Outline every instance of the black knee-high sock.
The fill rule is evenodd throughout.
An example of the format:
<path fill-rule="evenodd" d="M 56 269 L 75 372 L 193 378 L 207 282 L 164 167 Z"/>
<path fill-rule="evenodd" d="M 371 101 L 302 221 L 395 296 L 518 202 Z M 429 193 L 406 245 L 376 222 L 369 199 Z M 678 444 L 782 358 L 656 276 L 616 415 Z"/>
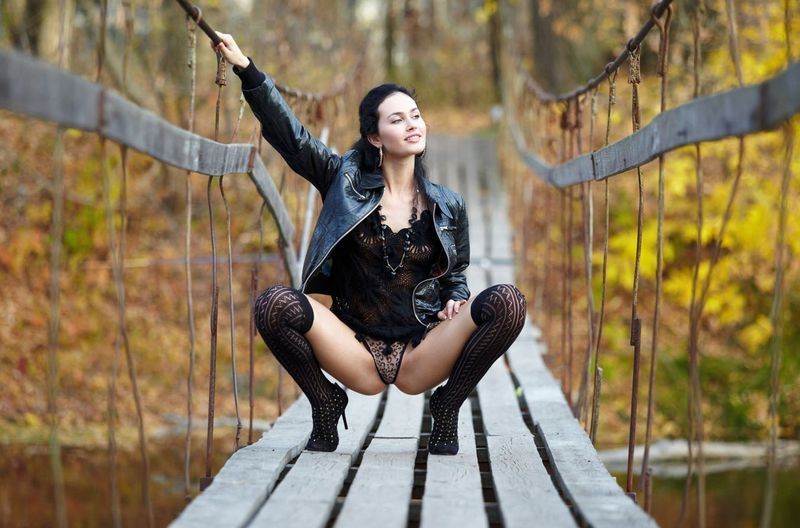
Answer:
<path fill-rule="evenodd" d="M 255 323 L 260 334 L 276 358 L 303 390 L 313 407 L 318 407 L 327 400 L 332 392 L 332 384 L 324 375 L 309 343 L 304 335 L 311 327 L 314 319 L 313 310 L 306 296 L 298 290 L 281 285 L 276 285 L 269 288 L 260 295 L 255 304 Z"/>
<path fill-rule="evenodd" d="M 458 409 L 492 365 L 513 343 L 521 331 L 526 317 L 526 302 L 523 294 L 512 284 L 499 284 L 483 290 L 473 301 L 470 310 L 473 321 L 479 326 L 467 342 L 462 353 L 456 361 L 446 384 L 442 387 L 441 404 L 451 409 Z"/>

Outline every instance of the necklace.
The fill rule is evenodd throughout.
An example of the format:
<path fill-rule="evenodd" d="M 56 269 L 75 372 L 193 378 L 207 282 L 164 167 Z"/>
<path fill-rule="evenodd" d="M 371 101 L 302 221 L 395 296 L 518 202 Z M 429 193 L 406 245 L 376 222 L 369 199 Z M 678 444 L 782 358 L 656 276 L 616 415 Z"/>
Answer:
<path fill-rule="evenodd" d="M 396 276 L 398 270 L 402 269 L 404 265 L 404 261 L 411 244 L 411 227 L 407 228 L 404 233 L 402 254 L 398 263 L 395 267 L 391 265 L 389 259 L 388 250 L 386 242 L 386 231 L 390 229 L 388 225 L 383 223 L 387 218 L 379 212 L 382 207 L 379 205 L 376 211 L 378 215 L 379 225 L 379 236 L 381 243 L 384 262 L 389 273 L 392 277 Z M 418 187 L 412 204 L 411 215 L 408 223 L 412 225 L 417 219 L 418 210 L 416 206 L 418 202 L 418 196 L 419 191 Z"/>

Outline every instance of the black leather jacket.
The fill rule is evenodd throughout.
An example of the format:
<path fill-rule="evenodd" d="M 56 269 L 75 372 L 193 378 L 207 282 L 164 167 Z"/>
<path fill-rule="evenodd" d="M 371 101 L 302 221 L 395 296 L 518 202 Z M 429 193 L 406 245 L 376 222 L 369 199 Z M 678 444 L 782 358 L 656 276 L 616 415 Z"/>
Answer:
<path fill-rule="evenodd" d="M 384 180 L 380 173 L 362 171 L 360 167 L 360 154 L 353 150 L 338 156 L 311 134 L 296 117 L 276 88 L 271 78 L 258 72 L 251 60 L 251 66 L 244 70 L 234 71 L 242 77 L 244 96 L 262 126 L 263 135 L 294 171 L 312 183 L 321 193 L 323 205 L 313 233 L 303 267 L 302 278 L 302 292 L 331 294 L 330 273 L 332 268 L 331 255 L 334 248 L 357 224 L 378 207 L 384 188 Z M 438 237 L 442 245 L 444 258 L 434 265 L 430 276 L 416 285 L 413 292 L 415 315 L 421 324 L 428 325 L 437 320 L 436 314 L 449 299 L 464 300 L 470 296 L 464 272 L 469 263 L 470 257 L 467 215 L 463 198 L 453 191 L 430 181 L 426 178 L 424 182 L 425 190 L 433 203 L 433 216 Z M 264 80 L 259 84 L 251 82 L 253 78 Z M 249 74 L 251 80 L 249 87 L 246 78 Z"/>

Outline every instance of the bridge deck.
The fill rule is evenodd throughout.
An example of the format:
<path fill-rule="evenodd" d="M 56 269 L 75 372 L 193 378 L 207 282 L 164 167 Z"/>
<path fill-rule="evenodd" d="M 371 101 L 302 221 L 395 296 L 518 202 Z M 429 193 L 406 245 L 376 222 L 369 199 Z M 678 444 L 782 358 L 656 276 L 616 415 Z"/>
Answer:
<path fill-rule="evenodd" d="M 340 430 L 340 445 L 334 453 L 303 452 L 312 425 L 308 401 L 301 396 L 258 442 L 235 453 L 223 467 L 210 487 L 194 500 L 171 526 L 178 527 L 201 526 L 279 526 L 283 527 L 362 526 L 400 527 L 419 524 L 432 527 L 533 526 L 652 526 L 656 523 L 630 500 L 603 466 L 584 431 L 573 416 L 558 385 L 542 361 L 545 346 L 538 340 L 539 330 L 528 323 L 504 360 L 496 362 L 460 411 L 460 453 L 454 457 L 428 456 L 426 446 L 431 425 L 426 395 L 408 396 L 391 387 L 381 396 L 368 397 L 349 391 L 348 430 Z M 484 139 L 436 137 L 429 142 L 428 163 L 432 178 L 463 193 L 470 213 L 472 260 L 467 274 L 473 294 L 492 284 L 515 281 L 506 202 L 495 159 L 493 142 Z"/>

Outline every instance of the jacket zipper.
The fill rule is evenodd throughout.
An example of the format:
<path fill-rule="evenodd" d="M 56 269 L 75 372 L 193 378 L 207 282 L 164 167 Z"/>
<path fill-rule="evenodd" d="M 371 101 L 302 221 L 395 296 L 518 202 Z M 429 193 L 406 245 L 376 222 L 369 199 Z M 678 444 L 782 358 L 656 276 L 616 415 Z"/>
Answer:
<path fill-rule="evenodd" d="M 433 213 L 432 215 L 436 233 L 443 250 L 445 253 L 447 260 L 447 266 L 446 271 L 435 277 L 425 279 L 417 284 L 413 290 L 412 295 L 412 307 L 415 317 L 419 323 L 426 327 L 426 333 L 432 323 L 424 324 L 417 314 L 417 311 L 415 299 L 417 288 L 425 282 L 435 280 L 445 275 L 450 269 L 450 261 L 449 254 L 444 246 L 444 244 L 440 234 L 440 230 L 436 224 L 435 215 L 437 203 L 434 200 L 433 207 Z"/>
<path fill-rule="evenodd" d="M 326 253 L 324 257 L 320 262 L 309 274 L 307 279 L 303 283 L 301 289 L 304 292 L 307 285 L 310 280 L 319 268 L 326 260 L 335 246 L 368 216 L 374 212 L 380 204 L 380 198 L 377 204 L 373 208 L 357 221 L 343 234 L 338 238 Z M 349 176 L 345 174 L 349 181 Z"/>
<path fill-rule="evenodd" d="M 345 173 L 345 176 L 350 184 L 352 189 L 362 200 L 367 198 L 365 196 L 358 191 L 356 189 L 352 179 L 351 178 L 349 173 Z"/>

